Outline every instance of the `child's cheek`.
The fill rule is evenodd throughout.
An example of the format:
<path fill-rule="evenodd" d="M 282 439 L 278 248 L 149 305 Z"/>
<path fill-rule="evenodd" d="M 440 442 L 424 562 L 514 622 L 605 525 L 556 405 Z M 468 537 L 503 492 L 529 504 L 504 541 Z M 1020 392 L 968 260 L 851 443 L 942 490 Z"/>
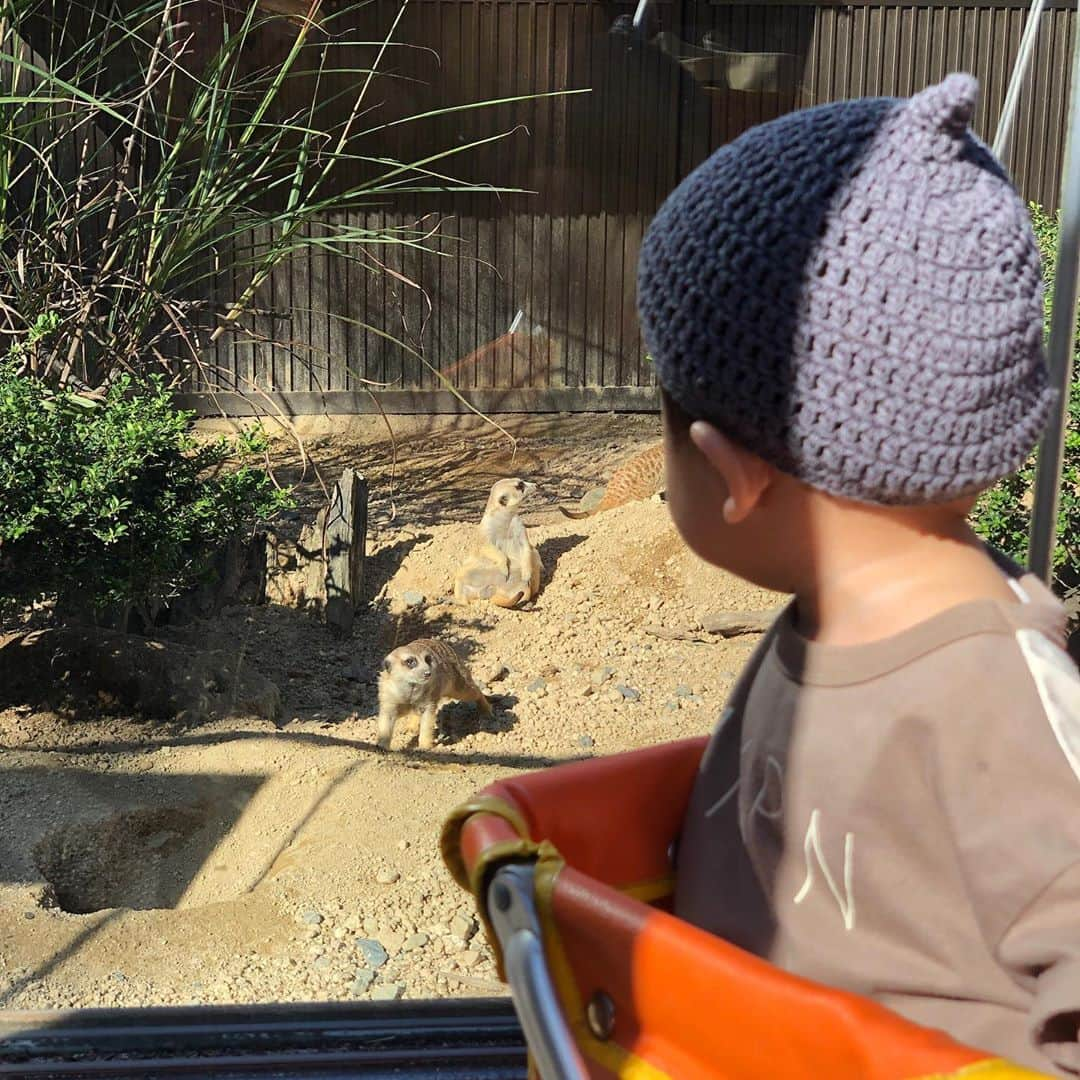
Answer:
<path fill-rule="evenodd" d="M 723 526 L 720 510 L 727 493 L 717 474 L 693 453 L 693 462 L 688 462 L 683 454 L 673 454 L 669 451 L 666 461 L 666 495 L 668 508 L 675 525 L 686 544 L 701 558 L 715 564 L 722 564 Z"/>

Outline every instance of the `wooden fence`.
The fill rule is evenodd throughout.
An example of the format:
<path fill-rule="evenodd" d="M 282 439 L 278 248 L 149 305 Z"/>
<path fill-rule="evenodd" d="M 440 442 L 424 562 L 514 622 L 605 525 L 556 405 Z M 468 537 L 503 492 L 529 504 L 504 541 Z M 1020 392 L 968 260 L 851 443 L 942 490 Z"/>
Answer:
<path fill-rule="evenodd" d="M 413 47 L 397 49 L 385 71 L 381 99 L 389 115 L 404 116 L 453 104 L 584 88 L 591 92 L 448 114 L 391 130 L 376 149 L 409 162 L 440 149 L 509 131 L 505 138 L 452 160 L 455 176 L 529 190 L 534 194 L 413 195 L 365 209 L 350 220 L 375 228 L 439 228 L 427 256 L 393 245 L 369 252 L 380 264 L 318 255 L 292 260 L 261 289 L 247 334 L 225 335 L 208 358 L 212 381 L 192 385 L 185 401 L 202 409 L 241 413 L 273 403 L 293 414 L 374 411 L 373 391 L 390 412 L 460 411 L 445 378 L 485 412 L 654 408 L 655 390 L 635 316 L 635 268 L 643 229 L 668 191 L 712 150 L 754 124 L 796 108 L 859 95 L 908 95 L 955 69 L 976 74 L 983 90 L 975 127 L 991 138 L 1027 16 L 1028 0 L 889 0 L 729 2 L 725 0 L 654 0 L 646 45 L 621 32 L 633 6 L 601 0 L 410 0 L 396 37 Z M 1075 5 L 1068 0 L 1048 0 L 1014 130 L 1010 165 L 1024 197 L 1054 205 L 1062 164 Z M 352 39 L 374 40 L 384 32 L 399 8 L 395 0 L 377 0 L 359 9 Z M 340 45 L 329 66 L 343 70 L 319 92 L 348 90 L 348 68 L 368 66 L 370 48 Z M 214 300 L 225 303 L 243 288 L 243 244 L 235 267 L 223 270 Z M 423 359 L 398 348 L 386 335 L 406 341 Z"/>

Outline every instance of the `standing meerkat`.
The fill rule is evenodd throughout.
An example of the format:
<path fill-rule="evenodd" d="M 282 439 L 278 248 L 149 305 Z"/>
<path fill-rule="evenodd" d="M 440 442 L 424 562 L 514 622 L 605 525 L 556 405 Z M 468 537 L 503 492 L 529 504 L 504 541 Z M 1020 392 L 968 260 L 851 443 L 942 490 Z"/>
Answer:
<path fill-rule="evenodd" d="M 618 468 L 607 485 L 602 497 L 594 508 L 586 510 L 572 509 L 560 506 L 560 511 L 567 517 L 575 519 L 586 518 L 629 502 L 647 499 L 665 489 L 664 447 L 662 443 L 657 443 L 634 456 Z"/>
<path fill-rule="evenodd" d="M 384 659 L 378 685 L 379 707 L 377 742 L 380 748 L 389 749 L 396 721 L 405 713 L 414 712 L 420 716 L 419 745 L 420 749 L 430 749 L 434 744 L 437 714 L 442 702 L 450 700 L 475 702 L 482 715 L 490 715 L 492 711 L 490 702 L 471 677 L 467 667 L 451 646 L 437 639 L 418 639 L 393 651 Z"/>
<path fill-rule="evenodd" d="M 517 478 L 498 480 L 492 487 L 479 528 L 480 546 L 464 563 L 455 575 L 454 598 L 459 604 L 486 599 L 501 607 L 513 607 L 534 597 L 539 589 L 542 566 L 539 554 L 530 542 L 519 512 L 523 504 L 536 490 L 536 485 Z"/>

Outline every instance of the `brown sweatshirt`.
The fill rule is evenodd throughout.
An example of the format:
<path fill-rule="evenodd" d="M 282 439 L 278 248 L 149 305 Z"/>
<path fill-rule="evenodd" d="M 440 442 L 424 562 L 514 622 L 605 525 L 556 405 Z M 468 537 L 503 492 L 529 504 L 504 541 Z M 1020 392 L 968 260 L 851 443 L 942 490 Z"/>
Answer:
<path fill-rule="evenodd" d="M 703 759 L 679 843 L 676 911 L 680 916 L 804 977 L 867 995 L 919 1024 L 944 1029 L 960 1040 L 1051 1074 L 1080 1075 L 1080 675 L 1062 647 L 1065 612 L 1041 582 L 1030 575 L 1012 583 L 1018 603 L 976 602 L 956 607 L 896 636 L 857 647 L 821 646 L 799 636 L 789 607 L 762 642 L 734 690 Z"/>

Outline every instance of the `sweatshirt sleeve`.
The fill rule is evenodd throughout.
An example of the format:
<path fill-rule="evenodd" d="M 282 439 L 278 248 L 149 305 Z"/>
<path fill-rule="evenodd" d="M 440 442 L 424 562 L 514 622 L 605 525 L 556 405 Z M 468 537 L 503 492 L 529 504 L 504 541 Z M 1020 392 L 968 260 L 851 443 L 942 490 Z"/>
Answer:
<path fill-rule="evenodd" d="M 1079 860 L 1059 876 L 1019 915 L 1003 936 L 997 950 L 998 960 L 1018 981 L 1032 987 L 1033 999 L 1029 1015 L 1029 1033 L 1032 1043 L 1057 1067 L 1080 1075 L 1080 864 Z"/>
<path fill-rule="evenodd" d="M 965 707 L 972 709 L 979 722 L 968 728 L 942 775 L 944 798 L 972 906 L 1000 966 L 1030 994 L 1028 1036 L 1044 1057 L 1069 1074 L 1080 1075 L 1080 675 L 1067 654 L 1035 629 L 1019 629 L 1009 647 L 995 649 L 988 640 L 979 644 L 988 650 L 978 658 L 982 671 L 995 671 L 994 679 L 964 678 Z"/>

